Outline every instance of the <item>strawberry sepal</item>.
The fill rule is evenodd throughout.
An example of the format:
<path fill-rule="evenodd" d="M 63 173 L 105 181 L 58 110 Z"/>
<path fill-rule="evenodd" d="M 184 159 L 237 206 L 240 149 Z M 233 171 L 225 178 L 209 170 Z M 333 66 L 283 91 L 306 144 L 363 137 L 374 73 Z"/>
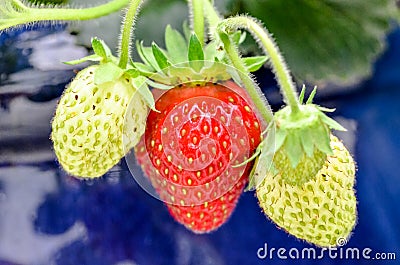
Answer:
<path fill-rule="evenodd" d="M 168 25 L 165 32 L 165 37 L 166 49 L 162 49 L 157 44 L 152 43 L 151 47 L 145 47 L 142 42 L 136 42 L 137 50 L 140 57 L 143 63 L 134 63 L 133 66 L 143 75 L 159 83 L 170 86 L 175 86 L 183 83 L 197 81 L 201 80 L 205 82 L 217 82 L 231 80 L 240 80 L 237 73 L 233 71 L 229 66 L 229 61 L 221 45 L 218 40 L 212 40 L 203 47 L 195 33 L 189 34 L 185 37 Z M 268 56 L 256 56 L 252 57 L 244 57 L 243 61 L 248 71 L 253 72 L 261 68 L 268 59 Z M 243 42 L 245 34 L 238 32 L 234 36 L 237 43 Z"/>
<path fill-rule="evenodd" d="M 271 133 L 270 139 L 274 138 L 274 144 L 266 144 L 261 150 L 260 156 L 255 163 L 256 168 L 253 173 L 258 178 L 266 176 L 266 172 L 270 170 L 277 170 L 285 181 L 291 185 L 302 185 L 314 178 L 317 173 L 323 166 L 328 156 L 333 154 L 331 147 L 331 130 L 346 130 L 341 125 L 329 117 L 324 112 L 325 108 L 312 103 L 312 99 L 315 94 L 315 89 L 305 104 L 300 104 L 298 113 L 292 113 L 291 106 L 286 106 L 275 114 L 273 126 L 267 131 L 268 137 Z M 273 163 L 266 168 L 266 165 L 269 163 L 271 154 L 273 154 Z M 303 102 L 304 92 L 300 93 L 300 102 Z M 256 186 L 263 178 L 256 181 Z"/>

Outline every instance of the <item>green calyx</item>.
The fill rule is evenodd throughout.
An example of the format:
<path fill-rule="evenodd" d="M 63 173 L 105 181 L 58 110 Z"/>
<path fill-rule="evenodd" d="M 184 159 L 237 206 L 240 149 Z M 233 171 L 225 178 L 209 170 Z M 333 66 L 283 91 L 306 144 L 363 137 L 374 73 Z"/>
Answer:
<path fill-rule="evenodd" d="M 125 68 L 121 68 L 118 64 L 118 58 L 112 55 L 111 50 L 103 40 L 96 38 L 92 38 L 92 46 L 94 54 L 73 61 L 63 62 L 66 64 L 75 65 L 90 61 L 91 62 L 97 62 L 100 64 L 94 70 L 94 81 L 95 85 L 100 85 L 109 82 L 115 82 L 122 78 L 131 79 L 133 87 L 138 92 L 149 107 L 155 110 L 155 104 L 154 99 L 149 87 L 153 83 L 130 65 Z"/>
<path fill-rule="evenodd" d="M 275 121 L 277 125 L 276 132 L 276 150 L 283 148 L 287 149 L 288 156 L 291 166 L 294 167 L 298 164 L 303 154 L 309 157 L 312 157 L 315 149 L 316 149 L 326 154 L 332 154 L 332 150 L 330 146 L 330 130 L 333 129 L 343 131 L 347 130 L 338 123 L 326 115 L 322 110 L 327 110 L 311 103 L 307 103 L 307 104 L 299 106 L 300 111 L 293 115 L 291 112 L 291 108 L 287 106 L 279 111 L 275 115 Z"/>
<path fill-rule="evenodd" d="M 273 159 L 274 166 L 281 174 L 283 179 L 288 183 L 292 185 L 301 185 L 313 178 L 324 165 L 327 155 L 332 155 L 332 150 L 330 146 L 331 129 L 344 131 L 345 129 L 335 121 L 327 116 L 323 111 L 332 111 L 321 107 L 312 103 L 312 100 L 315 94 L 315 89 L 306 104 L 302 104 L 304 93 L 304 88 L 300 98 L 299 112 L 293 113 L 291 108 L 287 106 L 279 111 L 275 114 L 276 132 L 275 138 L 276 140 L 274 160 Z"/>
<path fill-rule="evenodd" d="M 280 174 L 281 178 L 288 184 L 295 186 L 301 186 L 315 177 L 325 163 L 328 156 L 333 154 L 331 146 L 331 129 L 345 131 L 343 127 L 324 113 L 332 110 L 317 105 L 312 103 L 316 90 L 315 88 L 304 105 L 303 102 L 305 87 L 302 91 L 299 100 L 298 112 L 293 112 L 289 105 L 274 114 L 274 119 L 263 134 L 265 136 L 263 140 L 252 157 L 243 163 L 246 163 L 256 157 L 254 165 L 249 177 L 249 184 L 246 190 L 252 190 L 258 187 L 268 174 Z"/>
<path fill-rule="evenodd" d="M 166 49 L 160 48 L 156 43 L 152 43 L 151 47 L 145 47 L 142 42 L 137 42 L 137 49 L 143 63 L 133 63 L 134 68 L 143 75 L 157 82 L 153 85 L 158 88 L 157 83 L 160 83 L 162 87 L 169 86 L 174 86 L 185 82 L 202 81 L 212 82 L 223 81 L 237 78 L 237 74 L 227 65 L 229 61 L 223 49 L 223 45 L 217 40 L 212 40 L 203 46 L 197 36 L 184 26 L 185 36 L 168 26 L 165 32 L 165 39 Z M 267 61 L 267 56 L 257 56 L 255 57 L 248 57 L 243 59 L 249 71 L 256 71 Z M 235 42 L 237 45 L 244 41 L 245 37 L 245 33 L 237 32 L 234 37 Z"/>

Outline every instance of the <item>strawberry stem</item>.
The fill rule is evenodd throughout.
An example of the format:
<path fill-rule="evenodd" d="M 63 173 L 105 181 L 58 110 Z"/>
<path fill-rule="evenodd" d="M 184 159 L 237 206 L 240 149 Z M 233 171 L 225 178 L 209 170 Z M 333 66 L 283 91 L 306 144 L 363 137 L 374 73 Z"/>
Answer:
<path fill-rule="evenodd" d="M 209 0 L 204 0 L 204 9 L 206 14 L 206 18 L 208 22 L 209 26 L 209 32 L 211 36 L 215 33 L 215 27 L 221 22 L 222 18 L 222 16 L 218 13 L 216 9 L 213 5 Z"/>
<path fill-rule="evenodd" d="M 18 0 L 12 0 L 12 4 L 16 7 L 20 9 L 27 9 L 28 7 L 24 5 L 25 4 Z"/>
<path fill-rule="evenodd" d="M 140 8 L 141 0 L 131 0 L 129 7 L 125 14 L 121 29 L 121 36 L 120 40 L 119 47 L 120 58 L 118 66 L 123 69 L 125 69 L 129 60 L 130 56 L 130 50 L 132 39 L 132 34 L 135 21 L 135 17 L 138 12 Z"/>
<path fill-rule="evenodd" d="M 202 46 L 204 46 L 204 27 L 205 29 L 204 17 L 203 0 L 189 0 L 189 11 L 191 14 L 191 26 L 193 30 L 197 36 Z"/>
<path fill-rule="evenodd" d="M 230 38 L 229 35 L 224 32 L 217 32 L 220 38 L 224 45 L 225 50 L 231 61 L 233 65 L 238 71 L 238 73 L 250 97 L 262 116 L 264 120 L 268 123 L 272 121 L 274 116 L 271 108 L 265 96 L 258 86 L 256 85 L 242 59 L 241 58 L 238 50 Z M 222 21 L 221 16 L 217 12 L 215 8 L 212 3 L 208 0 L 203 0 L 206 17 L 209 25 L 210 35 L 214 35 L 216 27 Z"/>
<path fill-rule="evenodd" d="M 33 6 L 29 7 L 25 5 L 20 0 L 13 0 L 13 1 L 0 4 L 0 17 L 3 17 L 0 21 L 0 30 L 4 30 L 4 29 L 33 22 L 46 21 L 65 21 L 88 20 L 104 16 L 119 10 L 127 4 L 130 0 L 115 0 L 102 5 L 88 8 L 80 8 L 76 9 L 68 8 L 58 8 L 50 7 L 46 8 Z"/>
<path fill-rule="evenodd" d="M 254 82 L 250 76 L 250 72 L 249 72 L 241 58 L 237 49 L 231 40 L 228 34 L 218 31 L 219 36 L 224 45 L 225 51 L 229 57 L 233 66 L 238 70 L 238 73 L 250 97 L 253 101 L 255 105 L 260 112 L 265 121 L 269 123 L 273 120 L 273 113 L 269 104 L 267 100 L 262 92 Z"/>
<path fill-rule="evenodd" d="M 265 54 L 269 56 L 272 68 L 277 80 L 282 93 L 284 95 L 286 102 L 291 108 L 292 115 L 294 115 L 300 111 L 298 98 L 294 83 L 287 67 L 285 61 L 278 48 L 274 40 L 267 30 L 259 23 L 255 19 L 248 16 L 236 16 L 238 17 L 233 17 L 223 20 L 218 26 L 218 31 L 227 33 L 236 31 L 240 28 L 247 29 L 259 43 Z"/>

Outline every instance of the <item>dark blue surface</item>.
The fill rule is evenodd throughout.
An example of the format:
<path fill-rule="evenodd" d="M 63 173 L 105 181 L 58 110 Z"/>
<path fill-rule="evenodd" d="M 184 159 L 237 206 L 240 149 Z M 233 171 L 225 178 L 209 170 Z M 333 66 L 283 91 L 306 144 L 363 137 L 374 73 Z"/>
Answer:
<path fill-rule="evenodd" d="M 100 180 L 91 182 L 82 182 L 67 176 L 60 170 L 55 162 L 29 165 L 10 165 L 6 167 L 13 170 L 31 168 L 43 173 L 52 172 L 56 181 L 56 188 L 44 195 L 31 220 L 34 231 L 40 236 L 50 237 L 63 234 L 79 221 L 85 227 L 84 236 L 63 245 L 43 261 L 34 264 L 55 264 L 106 265 L 126 261 L 135 262 L 130 264 L 287 264 L 360 264 L 399 264 L 400 256 L 400 169 L 400 30 L 398 29 L 389 36 L 389 49 L 376 64 L 374 77 L 362 84 L 356 93 L 344 96 L 338 96 L 320 104 L 337 107 L 336 115 L 355 120 L 357 124 L 355 151 L 354 155 L 358 165 L 356 189 L 358 201 L 358 223 L 347 247 L 371 248 L 373 252 L 396 252 L 397 261 L 380 261 L 331 259 L 327 257 L 321 260 L 280 260 L 276 257 L 272 260 L 261 260 L 257 258 L 257 250 L 266 243 L 271 247 L 302 248 L 311 246 L 300 241 L 280 230 L 263 215 L 252 192 L 245 193 L 241 198 L 235 211 L 229 221 L 216 232 L 205 235 L 195 235 L 176 223 L 169 215 L 162 203 L 151 197 L 136 184 L 123 161 L 120 170 L 112 172 Z M 19 247 L 15 244 L 15 258 L 10 254 L 4 258 L 0 248 L 0 264 L 11 264 L 19 259 Z M 0 169 L 0 193 L 5 191 L 3 180 L 8 181 L 8 176 Z M 20 185 L 33 185 L 28 182 Z M 3 221 L 0 216 L 0 228 Z M 31 248 L 42 248 L 38 245 Z M 36 181 L 33 175 L 31 181 Z"/>

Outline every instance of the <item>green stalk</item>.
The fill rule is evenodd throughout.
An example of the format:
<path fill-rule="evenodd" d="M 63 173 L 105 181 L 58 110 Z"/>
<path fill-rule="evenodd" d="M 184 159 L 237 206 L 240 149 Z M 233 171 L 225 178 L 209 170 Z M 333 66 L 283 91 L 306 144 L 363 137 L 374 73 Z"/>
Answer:
<path fill-rule="evenodd" d="M 118 66 L 123 69 L 125 69 L 129 60 L 130 56 L 130 47 L 131 47 L 133 27 L 135 22 L 135 17 L 138 12 L 139 8 L 140 8 L 141 0 L 131 0 L 129 7 L 124 17 L 124 20 L 122 24 L 121 31 L 121 37 L 119 45 L 120 58 Z"/>
<path fill-rule="evenodd" d="M 230 59 L 232 64 L 238 71 L 238 73 L 250 97 L 266 122 L 270 123 L 273 119 L 273 113 L 271 108 L 267 100 L 262 92 L 252 79 L 251 75 L 240 56 L 239 52 L 231 40 L 228 34 L 222 31 L 218 31 L 219 38 L 220 38 L 224 45 L 225 50 Z M 214 36 L 217 25 L 221 22 L 220 16 L 216 11 L 212 3 L 208 0 L 204 0 L 204 8 L 207 20 L 210 27 L 210 34 Z"/>
<path fill-rule="evenodd" d="M 264 95 L 260 90 L 253 80 L 250 76 L 250 73 L 241 58 L 237 49 L 231 40 L 228 34 L 224 33 L 225 32 L 218 31 L 219 36 L 224 45 L 225 51 L 229 57 L 232 64 L 238 71 L 238 73 L 250 97 L 257 108 L 260 112 L 265 121 L 269 123 L 273 120 L 273 113 L 270 106 L 267 101 Z"/>
<path fill-rule="evenodd" d="M 219 24 L 218 28 L 219 32 L 230 32 L 235 31 L 241 28 L 248 30 L 259 43 L 265 54 L 269 56 L 273 71 L 277 79 L 280 88 L 285 98 L 286 102 L 291 108 L 292 114 L 294 115 L 299 112 L 299 107 L 300 105 L 293 81 L 285 62 L 279 50 L 272 37 L 265 28 L 254 19 L 247 16 L 239 16 L 226 19 Z"/>
<path fill-rule="evenodd" d="M 190 0 L 189 3 L 192 15 L 192 27 L 199 40 L 202 45 L 203 47 L 204 45 L 204 30 L 205 26 L 204 19 L 204 15 L 203 0 Z"/>
<path fill-rule="evenodd" d="M 78 9 L 62 8 L 40 8 L 28 7 L 18 0 L 14 0 L 10 3 L 7 4 L 14 8 L 2 14 L 3 9 L 0 10 L 0 15 L 4 15 L 0 22 L 0 30 L 19 25 L 27 24 L 27 23 L 43 21 L 61 21 L 88 20 L 104 16 L 110 14 L 119 10 L 127 4 L 130 0 L 115 0 L 95 7 Z"/>
<path fill-rule="evenodd" d="M 222 18 L 223 17 L 219 14 L 218 13 L 214 7 L 212 2 L 209 0 L 205 0 L 203 1 L 204 5 L 204 10 L 206 14 L 206 18 L 208 22 L 210 28 L 209 30 L 211 35 L 213 35 L 215 32 L 215 27 L 221 22 Z"/>
<path fill-rule="evenodd" d="M 27 9 L 27 8 L 21 1 L 17 0 L 14 0 L 12 1 L 15 6 L 20 9 Z"/>

